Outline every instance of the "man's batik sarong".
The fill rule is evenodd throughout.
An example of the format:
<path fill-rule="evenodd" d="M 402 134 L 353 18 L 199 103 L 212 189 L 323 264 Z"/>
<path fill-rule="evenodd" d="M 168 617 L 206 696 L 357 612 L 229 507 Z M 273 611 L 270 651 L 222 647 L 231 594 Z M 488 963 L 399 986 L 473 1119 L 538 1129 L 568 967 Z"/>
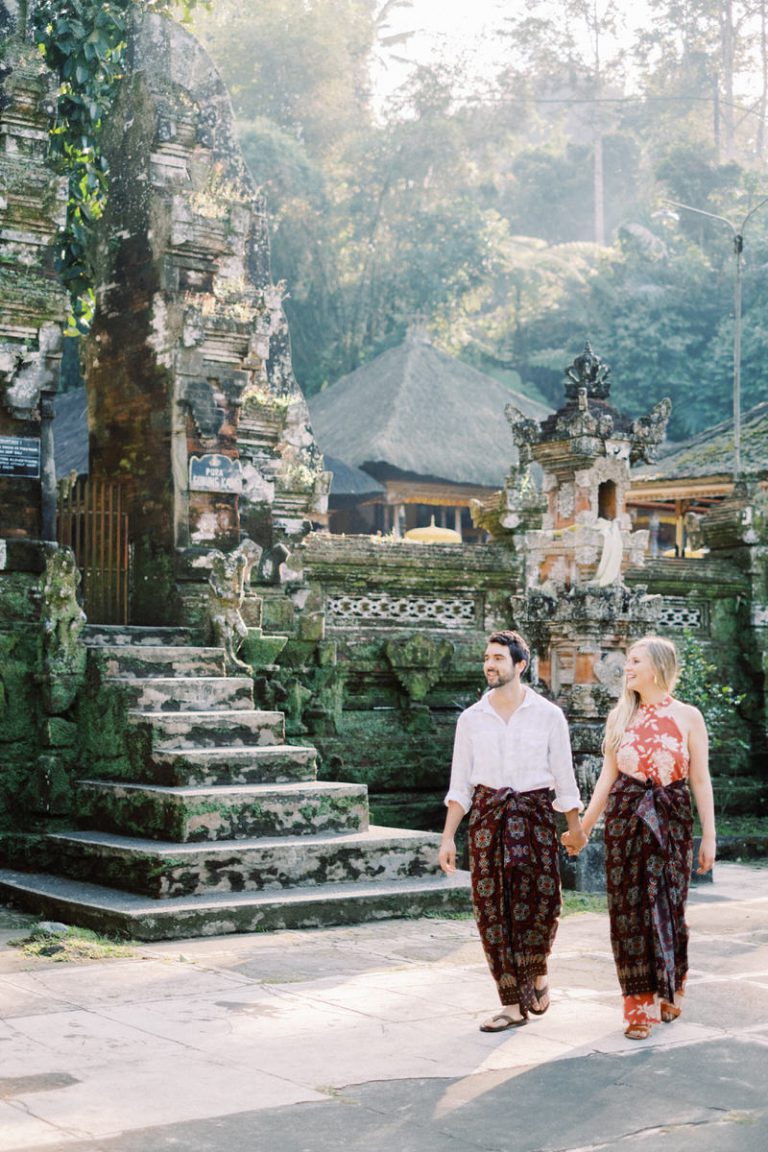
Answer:
<path fill-rule="evenodd" d="M 683 779 L 661 787 L 648 781 L 644 784 L 622 773 L 614 784 L 607 803 L 604 832 L 607 888 L 612 944 L 619 982 L 625 997 L 651 993 L 673 1003 L 675 991 L 683 990 L 687 969 L 688 931 L 685 919 L 685 909 L 692 864 L 692 838 L 693 826 L 689 788 Z"/>
<path fill-rule="evenodd" d="M 561 905 L 557 831 L 548 788 L 519 793 L 509 788 L 499 789 L 477 786 L 474 792 L 469 827 L 469 843 L 474 911 L 486 956 L 503 1005 L 519 1004 L 523 1016 L 536 1004 L 533 991 L 535 978 L 547 974 L 547 962 L 555 937 Z"/>

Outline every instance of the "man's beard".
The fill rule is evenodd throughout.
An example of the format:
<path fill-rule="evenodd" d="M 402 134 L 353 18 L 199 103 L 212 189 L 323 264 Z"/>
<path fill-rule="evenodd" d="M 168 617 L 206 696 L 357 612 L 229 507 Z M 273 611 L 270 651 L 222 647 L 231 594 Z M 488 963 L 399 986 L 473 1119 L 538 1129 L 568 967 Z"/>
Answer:
<path fill-rule="evenodd" d="M 496 687 L 501 687 L 512 682 L 515 678 L 514 672 L 508 674 L 504 674 L 494 670 L 490 674 L 486 672 L 486 679 L 489 686 Z"/>

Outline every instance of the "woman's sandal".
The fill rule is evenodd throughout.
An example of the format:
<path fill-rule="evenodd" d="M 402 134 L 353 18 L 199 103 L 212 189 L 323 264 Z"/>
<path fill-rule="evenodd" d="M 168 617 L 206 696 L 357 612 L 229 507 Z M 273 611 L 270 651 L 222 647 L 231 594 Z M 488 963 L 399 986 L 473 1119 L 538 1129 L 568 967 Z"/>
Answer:
<path fill-rule="evenodd" d="M 649 1023 L 644 1024 L 638 1023 L 628 1025 L 624 1032 L 625 1037 L 634 1040 L 644 1040 L 650 1037 L 653 1026 Z"/>
<path fill-rule="evenodd" d="M 660 1015 L 662 1023 L 670 1023 L 677 1019 L 681 1014 L 682 1008 L 679 1006 L 662 999 L 660 1002 Z"/>
<path fill-rule="evenodd" d="M 506 1012 L 502 1011 L 493 1016 L 480 1025 L 480 1031 L 493 1033 L 519 1027 L 527 1024 L 527 1018 L 523 1017 L 517 1018 Z"/>
<path fill-rule="evenodd" d="M 542 1016 L 548 1009 L 550 1005 L 549 992 L 548 984 L 540 988 L 534 987 L 533 994 L 537 1004 L 537 1007 L 530 1006 L 529 1010 L 533 1015 Z"/>

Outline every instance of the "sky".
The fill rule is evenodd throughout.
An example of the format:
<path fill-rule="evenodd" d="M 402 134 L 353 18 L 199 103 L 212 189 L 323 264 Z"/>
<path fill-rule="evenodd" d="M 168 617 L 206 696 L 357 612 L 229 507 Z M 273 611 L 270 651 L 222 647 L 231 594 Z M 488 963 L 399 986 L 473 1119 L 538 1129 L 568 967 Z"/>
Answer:
<path fill-rule="evenodd" d="M 509 11 L 518 6 L 509 0 L 413 0 L 410 10 L 394 10 L 389 23 L 394 32 L 417 30 L 407 44 L 398 46 L 394 51 L 397 55 L 416 61 L 424 61 L 438 53 L 451 56 L 469 53 L 481 63 L 484 59 L 492 59 L 501 49 L 500 43 L 494 41 L 493 33 L 500 23 L 500 13 L 505 9 Z M 403 80 L 408 68 L 391 59 L 387 68 L 378 70 L 374 76 L 379 97 L 383 98 Z"/>
<path fill-rule="evenodd" d="M 395 48 L 397 54 L 415 61 L 426 61 L 437 52 L 449 56 L 467 56 L 474 62 L 479 74 L 500 60 L 505 50 L 504 42 L 495 35 L 505 15 L 520 15 L 524 10 L 523 0 L 413 0 L 410 9 L 394 10 L 390 18 L 390 25 L 394 31 L 418 30 L 406 45 Z M 379 100 L 383 100 L 404 79 L 407 72 L 406 66 L 391 61 L 386 70 L 380 68 L 375 72 L 374 79 Z M 619 0 L 630 25 L 636 27 L 647 17 L 646 0 Z"/>

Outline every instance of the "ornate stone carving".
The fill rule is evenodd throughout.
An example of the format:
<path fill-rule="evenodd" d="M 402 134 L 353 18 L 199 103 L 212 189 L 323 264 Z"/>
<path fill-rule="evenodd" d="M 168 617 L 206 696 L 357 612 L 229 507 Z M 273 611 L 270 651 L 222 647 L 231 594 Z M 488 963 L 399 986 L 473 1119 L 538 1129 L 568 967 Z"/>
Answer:
<path fill-rule="evenodd" d="M 605 399 L 609 396 L 611 385 L 609 379 L 611 369 L 593 351 L 588 340 L 583 351 L 565 371 L 566 380 L 565 393 L 568 398 L 574 400 L 578 398 L 581 389 L 585 389 L 588 397 L 599 399 Z"/>
<path fill-rule="evenodd" d="M 241 614 L 246 586 L 254 566 L 258 564 L 263 550 L 250 539 L 246 539 L 228 555 L 216 550 L 210 554 L 211 570 L 209 581 L 209 622 L 214 645 L 224 648 L 227 670 L 241 670 L 250 674 L 250 666 L 239 658 L 239 649 L 248 635 L 248 628 Z"/>
<path fill-rule="evenodd" d="M 83 629 L 86 623 L 86 616 L 78 600 L 77 589 L 82 579 L 72 550 L 53 544 L 44 544 L 45 572 L 42 588 L 41 620 L 43 631 L 44 676 L 43 681 L 45 706 L 47 711 L 54 714 L 65 711 L 73 701 L 81 684 L 85 668 L 86 652 L 81 640 Z"/>
<path fill-rule="evenodd" d="M 634 464 L 640 461 L 653 462 L 656 458 L 658 446 L 663 439 L 672 406 L 670 398 L 665 398 L 656 404 L 649 414 L 634 421 L 632 425 L 632 435 L 633 439 L 630 457 L 630 463 Z"/>
<path fill-rule="evenodd" d="M 424 700 L 431 688 L 438 683 L 453 658 L 454 650 L 450 641 L 444 640 L 440 642 L 428 636 L 415 635 L 405 640 L 389 640 L 385 646 L 385 653 L 396 678 L 407 694 L 410 701 L 417 702 Z"/>
<path fill-rule="evenodd" d="M 599 683 L 605 687 L 613 697 L 617 698 L 621 694 L 625 661 L 624 653 L 617 651 L 610 651 L 603 654 L 599 660 L 594 663 L 594 674 Z"/>
<path fill-rule="evenodd" d="M 509 423 L 515 443 L 518 449 L 519 463 L 522 468 L 526 467 L 533 459 L 532 446 L 540 441 L 541 431 L 539 423 L 535 420 L 524 416 L 511 402 L 505 406 L 505 415 Z"/>

